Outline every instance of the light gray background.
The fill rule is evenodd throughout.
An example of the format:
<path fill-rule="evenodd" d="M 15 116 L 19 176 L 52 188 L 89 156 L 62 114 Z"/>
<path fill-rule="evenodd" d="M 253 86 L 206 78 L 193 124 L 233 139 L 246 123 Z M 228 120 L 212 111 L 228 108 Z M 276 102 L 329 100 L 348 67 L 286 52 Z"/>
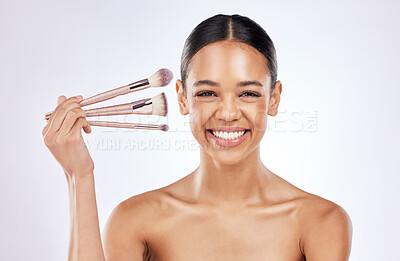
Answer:
<path fill-rule="evenodd" d="M 272 171 L 302 189 L 330 200 L 342 206 L 349 214 L 353 222 L 354 232 L 351 260 L 400 260 L 399 243 L 399 136 L 399 48 L 400 5 L 398 1 L 202 1 L 195 2 L 160 1 L 0 1 L 0 38 L 1 134 L 0 219 L 0 260 L 66 260 L 69 238 L 69 221 L 67 185 L 61 168 L 42 142 L 41 130 L 44 126 L 43 113 L 54 109 L 58 95 L 63 94 L 68 97 L 80 94 L 85 97 L 147 77 L 163 66 L 173 71 L 175 80 L 167 87 L 119 97 L 103 105 L 122 103 L 166 92 L 170 110 L 167 118 L 149 117 L 128 117 L 121 120 L 169 123 L 170 132 L 132 131 L 93 127 L 91 135 L 83 134 L 95 163 L 96 187 L 101 230 L 114 206 L 131 196 L 170 184 L 194 170 L 199 162 L 198 149 L 188 126 L 188 118 L 179 115 L 174 88 L 179 75 L 180 56 L 186 37 L 199 22 L 217 13 L 247 15 L 266 29 L 276 46 L 278 58 L 278 78 L 284 83 L 279 116 L 269 119 L 269 128 L 262 142 L 262 160 Z"/>

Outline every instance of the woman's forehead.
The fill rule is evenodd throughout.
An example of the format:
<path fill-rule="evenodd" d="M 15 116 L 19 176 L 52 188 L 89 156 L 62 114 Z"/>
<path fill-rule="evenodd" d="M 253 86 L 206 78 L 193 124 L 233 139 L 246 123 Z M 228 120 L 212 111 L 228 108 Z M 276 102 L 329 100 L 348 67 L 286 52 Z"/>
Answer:
<path fill-rule="evenodd" d="M 267 86 L 270 81 L 270 77 L 267 65 L 267 61 L 265 57 L 253 47 L 241 42 L 222 41 L 210 44 L 204 47 L 197 52 L 190 61 L 187 78 L 187 81 L 190 85 L 196 81 L 206 79 L 221 82 L 232 83 L 245 80 L 256 80 L 261 82 Z"/>

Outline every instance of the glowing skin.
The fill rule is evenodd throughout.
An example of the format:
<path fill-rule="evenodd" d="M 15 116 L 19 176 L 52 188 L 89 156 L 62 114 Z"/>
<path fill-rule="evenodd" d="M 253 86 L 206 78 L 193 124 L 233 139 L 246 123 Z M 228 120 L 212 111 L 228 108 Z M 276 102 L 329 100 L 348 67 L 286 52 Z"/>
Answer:
<path fill-rule="evenodd" d="M 186 98 L 182 92 L 179 98 L 182 107 L 180 111 L 184 114 L 190 113 L 190 125 L 194 136 L 206 154 L 221 164 L 231 165 L 240 163 L 252 153 L 258 154 L 259 144 L 265 132 L 267 121 L 268 106 L 271 102 L 270 115 L 275 115 L 281 90 L 281 83 L 277 82 L 273 98 L 270 102 L 270 89 L 271 81 L 265 57 L 251 46 L 238 42 L 223 41 L 214 43 L 202 48 L 191 60 L 186 81 Z M 245 140 L 241 142 L 239 146 L 226 146 L 215 141 L 208 130 L 219 127 L 239 127 L 247 130 Z M 179 80 L 176 88 L 182 88 L 182 84 Z M 211 85 L 204 81 L 213 81 Z"/>
<path fill-rule="evenodd" d="M 348 260 L 351 224 L 345 211 L 336 204 L 301 190 L 273 173 L 264 166 L 260 158 L 260 142 L 266 130 L 268 115 L 276 115 L 282 89 L 281 83 L 277 80 L 274 90 L 270 90 L 271 81 L 265 57 L 251 46 L 236 42 L 223 41 L 207 45 L 198 51 L 190 61 L 186 83 L 186 95 L 179 79 L 176 84 L 179 105 L 181 114 L 190 114 L 190 125 L 194 136 L 201 146 L 199 167 L 187 176 L 165 187 L 132 197 L 119 206 L 105 230 L 105 249 L 114 257 L 120 257 L 122 252 L 137 254 L 137 260 L 142 260 L 140 254 L 144 251 L 151 261 L 154 256 L 158 260 L 271 260 L 299 261 L 308 260 Z M 124 241 L 121 235 L 130 238 L 129 242 Z"/>

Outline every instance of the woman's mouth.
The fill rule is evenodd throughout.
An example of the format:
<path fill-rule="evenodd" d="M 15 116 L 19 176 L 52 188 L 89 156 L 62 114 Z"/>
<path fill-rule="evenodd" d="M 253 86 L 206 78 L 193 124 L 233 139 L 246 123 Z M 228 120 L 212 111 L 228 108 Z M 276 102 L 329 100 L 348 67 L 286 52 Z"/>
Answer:
<path fill-rule="evenodd" d="M 207 129 L 207 134 L 212 141 L 221 146 L 226 147 L 236 146 L 240 144 L 246 139 L 249 134 L 250 130 L 249 129 L 239 128 L 220 128 L 218 129 Z"/>

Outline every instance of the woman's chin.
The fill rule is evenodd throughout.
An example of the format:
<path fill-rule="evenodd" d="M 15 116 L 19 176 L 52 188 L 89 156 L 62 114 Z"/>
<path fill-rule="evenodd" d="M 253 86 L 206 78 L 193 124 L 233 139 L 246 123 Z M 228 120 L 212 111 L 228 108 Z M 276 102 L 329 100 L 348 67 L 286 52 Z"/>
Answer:
<path fill-rule="evenodd" d="M 222 159 L 218 159 L 214 158 L 215 162 L 218 162 L 218 164 L 226 166 L 235 166 L 241 163 L 242 162 L 244 161 L 242 160 L 232 160 Z"/>
<path fill-rule="evenodd" d="M 243 151 L 236 151 L 236 152 L 224 149 L 222 150 L 218 150 L 213 149 L 209 150 L 206 150 L 206 152 L 209 156 L 211 158 L 216 162 L 217 162 L 222 165 L 236 165 L 241 163 L 245 160 L 246 156 Z"/>

